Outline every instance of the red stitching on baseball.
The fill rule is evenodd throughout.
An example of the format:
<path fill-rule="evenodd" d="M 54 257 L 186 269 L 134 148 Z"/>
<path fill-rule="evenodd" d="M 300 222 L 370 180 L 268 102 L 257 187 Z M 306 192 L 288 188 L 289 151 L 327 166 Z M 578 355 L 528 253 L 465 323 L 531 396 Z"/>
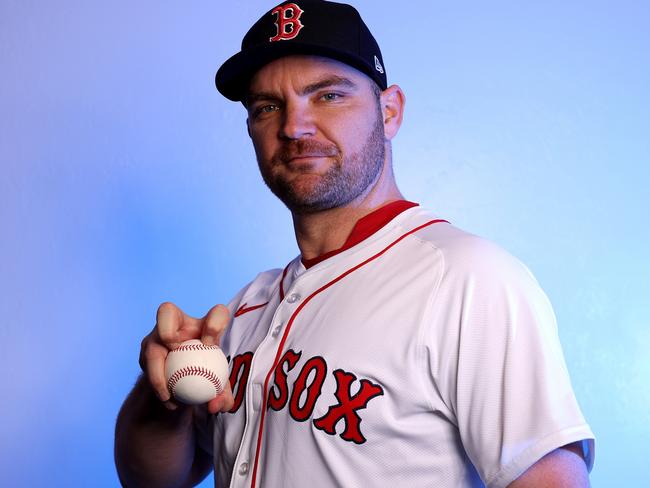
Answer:
<path fill-rule="evenodd" d="M 182 345 L 172 351 L 172 352 L 193 351 L 200 351 L 215 350 L 220 349 L 219 346 L 214 345 L 196 344 L 188 344 L 186 345 Z"/>
<path fill-rule="evenodd" d="M 220 379 L 211 371 L 204 367 L 192 366 L 188 366 L 178 370 L 173 373 L 168 381 L 168 387 L 170 392 L 174 393 L 174 388 L 179 380 L 187 376 L 200 376 L 210 381 L 215 388 L 217 396 L 222 393 L 223 389 Z"/>

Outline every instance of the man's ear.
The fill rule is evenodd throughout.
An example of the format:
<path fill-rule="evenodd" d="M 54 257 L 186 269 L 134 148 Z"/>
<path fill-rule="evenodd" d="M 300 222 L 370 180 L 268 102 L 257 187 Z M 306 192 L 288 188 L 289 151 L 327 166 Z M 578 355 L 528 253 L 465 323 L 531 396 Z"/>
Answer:
<path fill-rule="evenodd" d="M 380 98 L 380 103 L 382 112 L 384 127 L 385 138 L 390 141 L 398 132 L 402 122 L 405 105 L 405 96 L 401 88 L 397 85 L 392 85 L 381 93 Z"/>

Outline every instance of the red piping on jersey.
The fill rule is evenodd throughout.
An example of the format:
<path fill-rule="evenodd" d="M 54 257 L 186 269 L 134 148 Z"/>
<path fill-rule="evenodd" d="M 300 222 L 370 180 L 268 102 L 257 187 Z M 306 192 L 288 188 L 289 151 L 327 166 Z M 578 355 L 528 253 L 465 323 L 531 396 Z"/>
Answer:
<path fill-rule="evenodd" d="M 248 307 L 247 308 L 247 303 L 245 303 L 238 308 L 234 315 L 234 317 L 238 317 L 244 314 L 266 306 L 269 303 L 267 302 L 261 304 Z"/>
<path fill-rule="evenodd" d="M 284 281 L 288 271 L 290 263 L 284 268 L 279 286 L 280 302 L 284 299 L 285 294 L 283 284 Z"/>
<path fill-rule="evenodd" d="M 307 304 L 317 295 L 355 271 L 381 256 L 398 243 L 408 236 L 424 228 L 437 223 L 450 223 L 442 219 L 436 219 L 427 222 L 413 229 L 402 235 L 382 250 L 367 259 L 344 272 L 315 291 L 311 294 L 299 305 L 290 318 L 288 322 L 281 340 L 272 366 L 267 374 L 264 384 L 262 405 L 260 422 L 251 484 L 251 488 L 255 488 L 259 458 L 261 452 L 262 438 L 265 416 L 267 408 L 267 396 L 269 380 L 274 372 L 281 357 L 285 342 L 292 326 L 297 316 Z M 288 269 L 288 265 L 284 271 L 280 287 L 281 296 L 285 296 L 282 283 Z"/>

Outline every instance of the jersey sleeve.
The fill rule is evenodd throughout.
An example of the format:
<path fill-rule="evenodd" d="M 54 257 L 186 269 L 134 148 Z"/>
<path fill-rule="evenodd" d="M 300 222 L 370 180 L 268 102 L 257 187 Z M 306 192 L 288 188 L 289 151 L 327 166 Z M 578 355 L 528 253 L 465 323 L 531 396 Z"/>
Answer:
<path fill-rule="evenodd" d="M 446 406 L 450 422 L 456 423 L 465 452 L 486 485 L 490 487 L 505 487 L 547 453 L 566 444 L 582 441 L 585 461 L 590 470 L 593 460 L 593 435 L 580 410 L 573 392 L 559 340 L 555 317 L 549 301 L 529 271 L 521 263 L 493 244 L 476 238 L 466 240 L 452 250 L 444 252 L 444 271 L 430 303 L 429 331 L 425 334 L 427 354 L 426 366 L 431 399 Z"/>

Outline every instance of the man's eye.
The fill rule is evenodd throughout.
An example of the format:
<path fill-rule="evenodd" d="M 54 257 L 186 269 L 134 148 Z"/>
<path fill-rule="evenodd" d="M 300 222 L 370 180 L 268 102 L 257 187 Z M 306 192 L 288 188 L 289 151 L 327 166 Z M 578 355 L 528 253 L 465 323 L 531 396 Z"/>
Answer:
<path fill-rule="evenodd" d="M 274 104 L 269 104 L 265 105 L 262 105 L 254 109 L 254 115 L 261 115 L 274 112 L 278 110 L 278 106 Z"/>
<path fill-rule="evenodd" d="M 322 98 L 327 101 L 333 101 L 338 99 L 341 98 L 341 95 L 337 93 L 327 93 L 323 95 Z"/>

